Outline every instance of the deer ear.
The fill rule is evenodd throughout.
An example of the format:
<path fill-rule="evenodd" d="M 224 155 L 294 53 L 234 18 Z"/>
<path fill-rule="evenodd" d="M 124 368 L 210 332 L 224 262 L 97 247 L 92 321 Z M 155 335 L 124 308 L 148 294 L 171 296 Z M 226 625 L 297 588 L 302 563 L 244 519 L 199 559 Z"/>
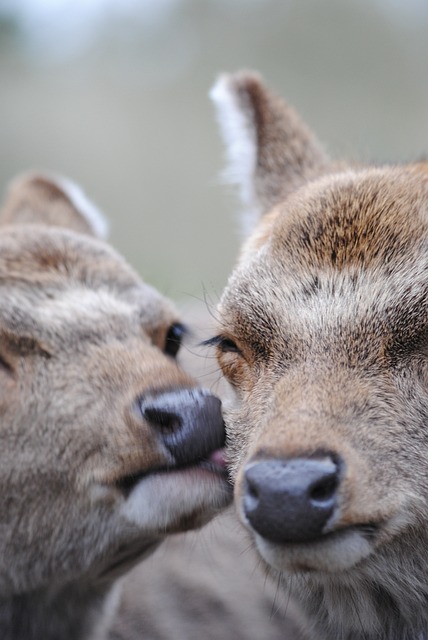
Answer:
<path fill-rule="evenodd" d="M 216 107 L 220 128 L 226 147 L 228 166 L 225 173 L 226 180 L 240 186 L 240 194 L 248 213 L 249 222 L 254 224 L 261 215 L 269 210 L 291 192 L 308 180 L 324 172 L 329 163 L 318 142 L 297 114 L 288 104 L 271 93 L 264 85 L 260 77 L 252 72 L 240 72 L 233 74 L 222 74 L 212 89 L 210 95 Z"/>
<path fill-rule="evenodd" d="M 50 226 L 63 227 L 104 239 L 107 235 L 107 223 L 104 217 L 76 184 L 66 178 L 47 174 L 27 173 L 15 179 L 11 184 L 7 193 L 5 201 L 0 211 L 0 225 L 33 224 L 41 224 Z"/>

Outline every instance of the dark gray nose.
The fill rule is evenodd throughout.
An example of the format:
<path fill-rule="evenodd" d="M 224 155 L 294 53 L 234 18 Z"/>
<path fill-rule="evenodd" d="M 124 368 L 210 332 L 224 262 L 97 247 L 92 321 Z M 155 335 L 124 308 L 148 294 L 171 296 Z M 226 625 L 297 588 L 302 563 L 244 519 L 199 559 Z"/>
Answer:
<path fill-rule="evenodd" d="M 273 542 L 282 543 L 303 542 L 313 540 L 325 533 L 325 528 L 337 507 L 337 491 L 339 484 L 339 465 L 330 457 L 320 459 L 300 458 L 285 460 L 270 459 L 248 464 L 245 474 L 245 482 L 243 504 L 244 512 L 251 526 L 263 537 Z"/>
<path fill-rule="evenodd" d="M 179 389 L 145 397 L 140 400 L 140 408 L 144 418 L 160 435 L 166 447 L 174 457 L 176 464 L 181 465 L 193 463 L 205 458 L 213 451 L 224 446 L 225 442 L 225 433 L 224 424 L 221 412 L 221 403 L 219 399 L 205 390 L 201 389 Z"/>

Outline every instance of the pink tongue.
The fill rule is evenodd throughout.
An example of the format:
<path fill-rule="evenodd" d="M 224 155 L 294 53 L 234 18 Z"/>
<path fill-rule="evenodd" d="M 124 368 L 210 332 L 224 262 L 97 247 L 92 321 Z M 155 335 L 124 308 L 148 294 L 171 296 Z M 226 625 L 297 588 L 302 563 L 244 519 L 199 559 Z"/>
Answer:
<path fill-rule="evenodd" d="M 214 463 L 215 464 L 222 467 L 226 467 L 225 451 L 223 448 L 214 451 L 211 453 L 208 459 Z"/>

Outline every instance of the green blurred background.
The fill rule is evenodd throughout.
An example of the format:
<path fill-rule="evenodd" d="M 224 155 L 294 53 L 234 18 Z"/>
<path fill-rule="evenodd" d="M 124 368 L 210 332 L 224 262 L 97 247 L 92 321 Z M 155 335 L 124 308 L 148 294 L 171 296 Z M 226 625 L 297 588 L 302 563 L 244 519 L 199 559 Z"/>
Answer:
<path fill-rule="evenodd" d="M 364 161 L 403 161 L 422 157 L 428 151 L 428 0 L 0 0 L 0 132 L 1 152 L 0 175 L 2 189 L 15 174 L 29 168 L 43 168 L 66 174 L 80 184 L 111 220 L 111 240 L 145 278 L 167 294 L 184 303 L 206 296 L 215 303 L 232 267 L 239 243 L 238 205 L 232 192 L 221 187 L 222 150 L 207 92 L 219 71 L 246 68 L 258 69 L 269 83 L 298 108 L 334 157 L 345 156 Z"/>

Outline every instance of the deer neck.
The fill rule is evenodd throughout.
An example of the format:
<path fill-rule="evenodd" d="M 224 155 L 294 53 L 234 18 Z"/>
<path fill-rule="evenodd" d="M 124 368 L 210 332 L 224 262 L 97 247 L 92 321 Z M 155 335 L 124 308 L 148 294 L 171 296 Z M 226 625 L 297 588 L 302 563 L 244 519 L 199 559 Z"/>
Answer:
<path fill-rule="evenodd" d="M 0 636 L 2 640 L 90 640 L 103 640 L 108 621 L 104 618 L 104 608 L 110 612 L 114 610 L 114 606 L 110 606 L 110 599 L 115 601 L 116 588 L 111 589 L 111 583 L 94 586 L 76 584 L 69 585 L 58 589 L 50 588 L 19 595 L 14 595 L 6 599 L 0 599 Z M 106 600 L 109 600 L 109 606 L 106 608 Z"/>

